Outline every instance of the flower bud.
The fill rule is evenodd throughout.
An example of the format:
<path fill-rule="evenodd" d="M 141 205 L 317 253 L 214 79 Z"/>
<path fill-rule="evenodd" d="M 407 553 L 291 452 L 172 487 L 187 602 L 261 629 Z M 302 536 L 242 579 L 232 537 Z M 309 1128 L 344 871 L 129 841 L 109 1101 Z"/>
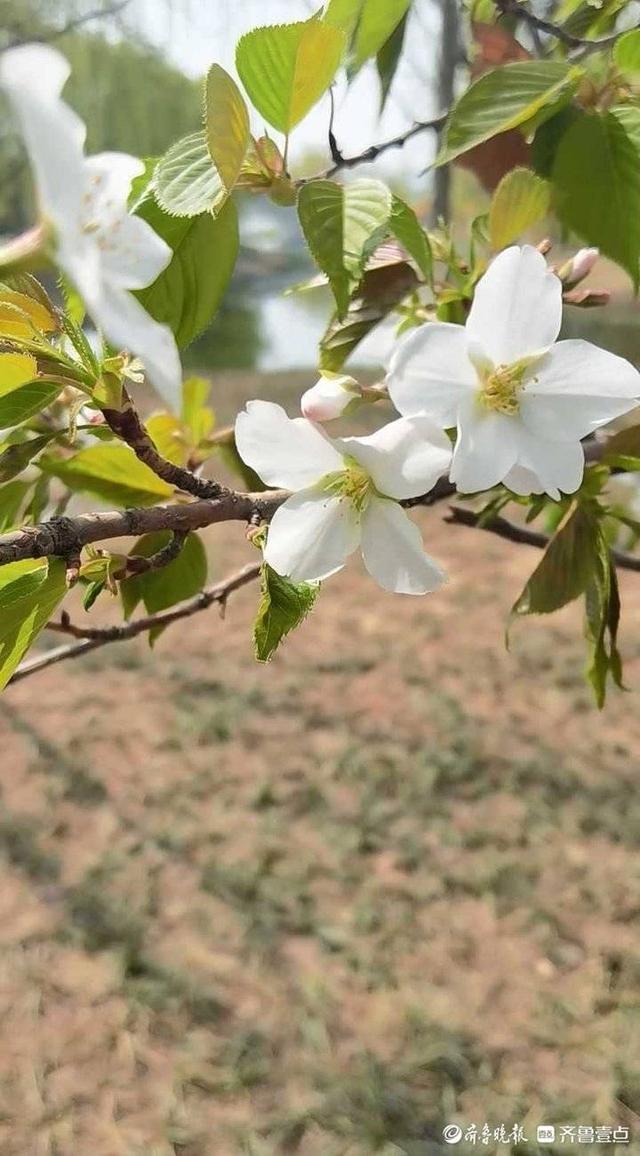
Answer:
<path fill-rule="evenodd" d="M 593 268 L 600 255 L 599 248 L 582 248 L 559 270 L 559 275 L 562 281 L 569 285 L 574 285 L 586 278 Z"/>
<path fill-rule="evenodd" d="M 323 422 L 337 418 L 343 415 L 349 406 L 362 398 L 362 389 L 351 376 L 331 373 L 324 373 L 316 384 L 305 392 L 301 399 L 301 410 L 304 416 L 313 422 Z"/>

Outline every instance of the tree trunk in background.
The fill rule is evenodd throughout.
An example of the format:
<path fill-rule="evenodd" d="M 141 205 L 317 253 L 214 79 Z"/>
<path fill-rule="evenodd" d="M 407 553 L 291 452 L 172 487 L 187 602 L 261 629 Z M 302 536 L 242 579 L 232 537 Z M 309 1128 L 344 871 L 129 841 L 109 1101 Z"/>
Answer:
<path fill-rule="evenodd" d="M 460 26 L 457 0 L 438 0 L 442 18 L 440 51 L 438 65 L 437 92 L 437 110 L 442 111 L 452 106 L 455 90 L 455 78 L 460 50 Z M 441 217 L 448 221 L 450 216 L 450 199 L 451 173 L 449 165 L 435 170 L 434 179 L 434 197 L 431 215 L 434 225 Z"/>

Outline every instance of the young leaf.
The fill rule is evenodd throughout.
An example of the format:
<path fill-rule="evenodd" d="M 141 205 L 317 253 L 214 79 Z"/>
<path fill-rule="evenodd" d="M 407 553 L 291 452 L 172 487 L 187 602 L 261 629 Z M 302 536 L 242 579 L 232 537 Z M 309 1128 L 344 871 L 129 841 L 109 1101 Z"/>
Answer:
<path fill-rule="evenodd" d="M 214 64 L 210 69 L 206 80 L 205 113 L 206 135 L 209 153 L 226 191 L 233 189 L 240 173 L 247 149 L 250 135 L 249 116 L 245 102 L 235 82 L 221 66 Z"/>
<path fill-rule="evenodd" d="M 221 301 L 234 268 L 239 246 L 237 212 L 232 200 L 227 201 L 215 219 L 209 213 L 190 219 L 177 219 L 162 211 L 157 204 L 148 200 L 137 211 L 173 249 L 173 259 L 152 285 L 136 294 L 145 308 L 156 320 L 169 324 L 180 347 L 185 347 L 209 324 Z"/>
<path fill-rule="evenodd" d="M 405 14 L 388 38 L 378 51 L 376 57 L 376 65 L 380 82 L 381 92 L 380 108 L 383 112 L 402 54 L 407 23 L 407 14 Z"/>
<path fill-rule="evenodd" d="M 352 75 L 357 72 L 367 60 L 377 55 L 403 20 L 409 9 L 412 0 L 365 0 L 355 33 L 349 65 L 349 71 Z"/>
<path fill-rule="evenodd" d="M 0 482 L 6 482 L 15 477 L 24 470 L 29 463 L 57 436 L 55 432 L 8 445 L 5 449 L 0 448 Z"/>
<path fill-rule="evenodd" d="M 16 480 L 0 487 L 0 532 L 4 532 L 12 528 L 17 524 L 21 508 L 27 493 L 31 487 L 28 483 Z"/>
<path fill-rule="evenodd" d="M 201 540 L 197 534 L 191 532 L 186 539 L 179 554 L 172 562 L 158 570 L 142 573 L 127 579 L 119 585 L 125 616 L 128 620 L 141 600 L 148 614 L 155 614 L 197 594 L 206 583 L 208 568 L 206 553 Z M 167 545 L 170 535 L 166 531 L 145 535 L 132 548 L 130 554 L 149 558 Z M 157 628 L 149 633 L 149 641 L 152 646 L 163 628 Z"/>
<path fill-rule="evenodd" d="M 518 168 L 508 173 L 501 181 L 493 194 L 489 215 L 489 230 L 492 249 L 499 250 L 509 245 L 545 216 L 549 210 L 550 200 L 550 186 L 546 181 L 528 169 Z"/>
<path fill-rule="evenodd" d="M 414 211 L 403 201 L 398 197 L 394 195 L 389 226 L 391 231 L 413 260 L 427 282 L 431 284 L 433 275 L 433 259 L 429 240 Z"/>
<path fill-rule="evenodd" d="M 66 594 L 65 563 L 62 559 L 29 560 L 0 567 L 0 689 L 4 688 L 27 651 Z"/>
<path fill-rule="evenodd" d="M 598 524 L 594 514 L 578 505 L 561 524 L 512 609 L 512 615 L 544 614 L 553 612 L 583 594 L 592 578 L 598 555 Z"/>
<path fill-rule="evenodd" d="M 124 506 L 152 505 L 171 496 L 173 492 L 172 487 L 160 479 L 143 463 L 139 460 L 128 446 L 116 443 L 93 445 L 68 458 L 49 457 L 40 459 L 39 466 L 43 471 L 60 479 L 73 491 L 92 493 L 106 502 Z"/>
<path fill-rule="evenodd" d="M 640 150 L 633 134 L 634 125 L 640 130 L 640 109 L 629 109 L 632 116 L 625 124 L 617 109 L 603 114 L 578 116 L 560 141 L 553 170 L 557 214 L 564 224 L 626 269 L 637 288 L 639 279 L 640 237 Z"/>
<path fill-rule="evenodd" d="M 174 415 L 163 411 L 151 415 L 146 421 L 146 428 L 160 454 L 166 459 L 177 465 L 183 466 L 187 464 L 188 452 L 182 421 Z"/>
<path fill-rule="evenodd" d="M 268 662 L 284 637 L 304 620 L 314 606 L 319 590 L 319 585 L 312 585 L 305 583 L 296 584 L 277 574 L 268 564 L 264 562 L 261 574 L 261 585 L 262 595 L 254 628 L 254 640 L 256 657 L 259 661 Z"/>
<path fill-rule="evenodd" d="M 19 424 L 43 410 L 55 400 L 63 388 L 61 382 L 50 382 L 45 379 L 33 381 L 5 393 L 0 389 L 0 429 L 7 429 Z"/>
<path fill-rule="evenodd" d="M 445 164 L 477 145 L 498 134 L 525 124 L 535 117 L 542 118 L 556 114 L 561 100 L 569 100 L 578 83 L 580 71 L 564 63 L 549 61 L 522 61 L 508 64 L 485 73 L 466 90 L 457 102 L 448 120 L 443 146 L 435 164 Z"/>
<path fill-rule="evenodd" d="M 592 579 L 585 593 L 586 617 L 586 634 L 591 647 L 590 663 L 587 669 L 587 677 L 593 688 L 597 704 L 600 709 L 604 706 L 608 676 L 610 675 L 616 685 L 623 690 L 622 673 L 622 660 L 617 645 L 617 637 L 620 618 L 620 599 L 616 572 L 604 534 L 599 530 L 598 556 Z"/>
<path fill-rule="evenodd" d="M 614 61 L 619 71 L 634 79 L 640 76 L 640 29 L 634 29 L 621 36 L 615 44 L 613 52 Z"/>
<path fill-rule="evenodd" d="M 306 115 L 324 94 L 333 80 L 345 47 L 345 35 L 339 28 L 313 18 L 305 22 L 256 28 L 244 35 L 238 43 L 236 51 L 236 66 L 244 87 L 258 112 L 278 131 L 288 134 Z"/>
<path fill-rule="evenodd" d="M 37 375 L 37 361 L 31 354 L 2 352 L 0 356 L 0 397 L 15 390 L 22 385 L 32 381 Z"/>
<path fill-rule="evenodd" d="M 213 411 L 206 405 L 211 389 L 211 383 L 207 379 L 193 376 L 184 381 L 182 392 L 182 421 L 189 431 L 191 436 L 192 444 L 196 446 L 211 433 L 215 420 Z"/>
<path fill-rule="evenodd" d="M 0 336 L 31 339 L 38 333 L 51 333 L 59 328 L 58 320 L 54 313 L 47 308 L 39 301 L 26 294 L 5 286 L 0 286 Z"/>
<path fill-rule="evenodd" d="M 345 186 L 326 180 L 311 181 L 301 189 L 298 202 L 299 219 L 311 252 L 320 267 L 329 279 L 340 315 L 346 312 L 351 290 L 361 279 L 367 260 L 388 224 L 392 206 L 392 196 L 390 190 L 378 180 L 360 179 Z"/>
<path fill-rule="evenodd" d="M 334 316 L 320 343 L 320 368 L 326 371 L 339 372 L 347 358 L 372 329 L 378 324 L 410 293 L 418 288 L 419 282 L 413 267 L 406 261 L 399 262 L 366 270 L 357 294 L 350 302 L 344 320 Z"/>
<path fill-rule="evenodd" d="M 155 173 L 154 184 L 156 199 L 163 210 L 173 216 L 191 218 L 207 212 L 215 212 L 227 200 L 228 190 L 212 161 L 205 134 L 199 131 L 176 142 L 159 161 Z"/>
<path fill-rule="evenodd" d="M 356 28 L 365 0 L 329 0 L 323 16 L 324 22 L 340 29 L 345 33 L 346 37 L 350 40 Z"/>

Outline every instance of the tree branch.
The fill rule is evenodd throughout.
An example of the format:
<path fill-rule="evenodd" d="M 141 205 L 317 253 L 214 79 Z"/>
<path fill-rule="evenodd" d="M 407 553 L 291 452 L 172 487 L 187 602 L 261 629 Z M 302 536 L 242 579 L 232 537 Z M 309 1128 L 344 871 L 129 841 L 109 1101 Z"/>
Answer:
<path fill-rule="evenodd" d="M 179 534 L 203 528 L 216 523 L 233 520 L 249 522 L 256 517 L 268 521 L 275 511 L 289 495 L 287 491 L 273 490 L 256 493 L 225 492 L 221 498 L 158 506 L 59 517 L 0 536 L 0 565 L 24 559 L 59 556 L 65 558 L 76 557 L 84 546 L 97 542 L 123 537 L 137 537 L 156 530 L 170 530 Z"/>
<path fill-rule="evenodd" d="M 596 39 L 591 39 L 574 35 L 561 26 L 539 16 L 530 11 L 521 0 L 492 0 L 501 15 L 512 15 L 524 21 L 533 32 L 542 32 L 554 38 L 570 49 L 582 49 L 590 52 L 611 46 L 623 32 L 618 32 Z"/>
<path fill-rule="evenodd" d="M 395 137 L 376 145 L 370 146 L 361 153 L 350 156 L 344 156 L 337 144 L 333 129 L 330 133 L 330 146 L 333 164 L 330 168 L 311 179 L 325 179 L 344 169 L 350 169 L 364 163 L 370 163 L 389 150 L 401 148 L 412 138 L 423 131 L 432 130 L 438 133 L 444 126 L 449 115 L 447 111 L 428 121 L 417 121 L 407 130 Z"/>
<path fill-rule="evenodd" d="M 235 591 L 259 577 L 262 563 L 254 563 L 246 566 L 241 570 L 216 585 L 206 588 L 199 594 L 175 607 L 137 619 L 120 626 L 90 629 L 78 627 L 63 618 L 60 623 L 49 623 L 46 629 L 74 637 L 76 642 L 59 647 L 24 663 L 16 670 L 9 683 L 10 685 L 51 666 L 100 648 L 113 642 L 129 640 L 159 627 L 163 628 L 206 609 L 217 603 L 223 608 L 229 596 Z"/>
<path fill-rule="evenodd" d="M 529 545 L 543 550 L 547 548 L 551 539 L 548 535 L 525 526 L 515 524 L 500 516 L 496 516 L 486 521 L 482 521 L 482 515 L 462 507 L 450 507 L 445 519 L 448 523 L 468 526 L 485 530 L 513 543 Z M 640 556 L 612 549 L 611 554 L 617 568 L 640 572 Z"/>
<path fill-rule="evenodd" d="M 190 470 L 172 463 L 160 454 L 147 431 L 127 390 L 123 387 L 121 408 L 117 410 L 106 408 L 102 410 L 105 420 L 112 431 L 133 450 L 137 457 L 155 473 L 158 477 L 177 488 L 198 498 L 215 499 L 232 492 L 217 482 L 199 477 Z"/>

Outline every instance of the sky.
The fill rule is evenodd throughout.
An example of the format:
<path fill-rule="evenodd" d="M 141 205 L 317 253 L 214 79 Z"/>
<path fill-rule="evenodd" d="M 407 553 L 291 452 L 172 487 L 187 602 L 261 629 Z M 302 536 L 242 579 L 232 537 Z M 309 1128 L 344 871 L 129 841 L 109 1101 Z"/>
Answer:
<path fill-rule="evenodd" d="M 169 59 L 189 75 L 202 76 L 214 61 L 235 75 L 234 58 L 235 44 L 243 33 L 258 25 L 288 22 L 308 18 L 319 6 L 314 0 L 185 0 L 169 5 L 159 0 L 131 0 L 125 18 L 151 43 L 159 47 Z M 437 56 L 438 16 L 431 0 L 417 0 L 405 42 L 409 47 L 409 57 L 398 73 L 383 118 L 379 118 L 379 89 L 373 65 L 366 66 L 347 91 L 346 81 L 337 85 L 335 129 L 339 144 L 345 153 L 358 152 L 369 145 L 393 136 L 410 126 L 414 119 L 427 119 L 435 113 L 433 82 Z M 395 150 L 367 170 L 391 176 L 397 172 L 412 185 L 434 156 L 433 134 L 426 133 L 418 136 L 403 149 L 402 156 Z M 326 96 L 294 132 L 290 149 L 291 165 L 295 172 L 295 159 L 311 149 L 320 151 L 326 148 L 330 104 Z M 264 127 L 259 117 L 253 116 L 253 131 L 260 134 Z"/>

